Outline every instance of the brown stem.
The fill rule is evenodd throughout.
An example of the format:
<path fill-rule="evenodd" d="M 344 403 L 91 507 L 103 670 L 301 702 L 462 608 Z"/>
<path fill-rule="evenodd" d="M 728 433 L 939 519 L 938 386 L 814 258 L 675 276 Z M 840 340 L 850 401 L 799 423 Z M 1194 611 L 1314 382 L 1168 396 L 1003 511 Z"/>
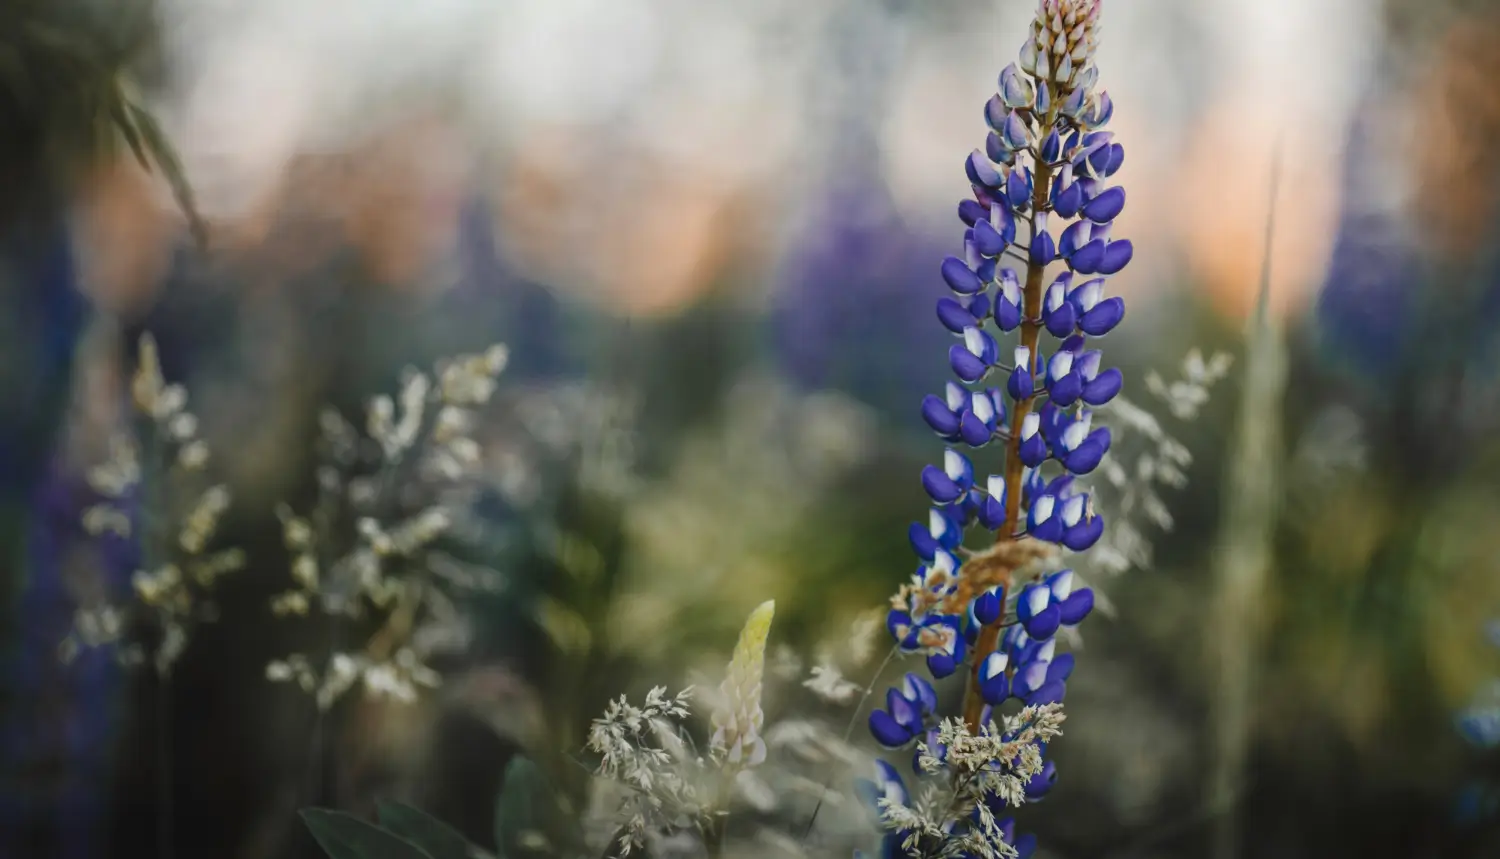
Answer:
<path fill-rule="evenodd" d="M 1022 423 L 1032 408 L 1032 397 L 1015 402 L 1011 415 L 1005 465 L 1006 507 L 1005 523 L 996 536 L 996 544 L 1026 538 L 1014 536 L 1021 511 L 1023 465 L 1019 456 Z M 1045 266 L 1030 260 L 1024 286 L 1020 344 L 1029 350 L 1029 370 L 1035 377 L 1037 369 L 1037 346 L 1041 327 Z M 978 734 L 981 728 L 980 719 L 984 704 L 979 688 L 979 672 L 986 657 L 996 649 L 1002 618 L 981 630 L 972 655 L 972 666 L 967 683 L 963 709 L 965 722 L 971 734 Z M 1036 235 L 1036 217 L 1048 204 L 1052 167 L 1038 160 L 1034 178 L 1031 221 L 1032 235 Z M 1011 581 L 1008 573 L 1002 585 L 1002 595 L 1010 592 Z M 1052 126 L 1050 115 L 1043 128 Z"/>

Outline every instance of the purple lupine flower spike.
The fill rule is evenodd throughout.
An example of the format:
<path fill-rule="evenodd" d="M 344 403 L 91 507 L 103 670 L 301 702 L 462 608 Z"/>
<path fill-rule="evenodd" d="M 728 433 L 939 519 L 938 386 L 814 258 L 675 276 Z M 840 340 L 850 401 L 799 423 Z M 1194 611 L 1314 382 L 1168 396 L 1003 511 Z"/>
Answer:
<path fill-rule="evenodd" d="M 1111 183 L 1124 161 L 1124 148 L 1105 127 L 1115 104 L 1097 85 L 1096 53 L 1102 0 L 1041 0 L 1018 62 L 1005 67 L 982 111 L 987 137 L 963 165 L 975 196 L 956 207 L 964 229 L 959 252 L 941 262 L 941 277 L 951 294 L 936 300 L 937 321 L 957 338 L 948 351 L 955 382 L 921 401 L 922 419 L 950 446 L 1004 447 L 1004 461 L 980 483 L 972 463 L 954 447 L 922 471 L 921 482 L 932 505 L 925 521 L 911 524 L 908 539 L 924 565 L 889 615 L 888 626 L 902 651 L 923 653 L 934 678 L 965 672 L 967 687 L 962 714 L 972 732 L 988 729 L 994 709 L 1014 698 L 1029 706 L 1061 702 L 1077 661 L 1072 653 L 1057 653 L 1059 630 L 1074 627 L 1091 614 L 1096 596 L 1068 569 L 1035 580 L 1013 581 L 1014 570 L 962 563 L 965 532 L 978 524 L 991 542 L 1036 541 L 1082 553 L 1100 540 L 1104 528 L 1087 481 L 1111 448 L 1111 432 L 1093 421 L 1093 410 L 1108 405 L 1124 385 L 1120 370 L 1107 366 L 1094 338 L 1106 336 L 1122 322 L 1126 303 L 1109 289 L 1109 280 L 1133 260 L 1134 246 L 1113 228 L 1128 203 L 1125 189 Z M 909 676 L 869 718 L 872 733 L 883 746 L 902 749 L 935 735 L 937 692 Z M 1036 850 L 1035 837 L 1018 834 L 1008 817 L 993 832 L 1024 858 Z M 1058 773 L 1050 760 L 1024 786 L 1027 800 L 1038 800 L 1052 789 Z M 888 831 L 886 845 L 894 857 L 907 856 L 895 834 Z"/>

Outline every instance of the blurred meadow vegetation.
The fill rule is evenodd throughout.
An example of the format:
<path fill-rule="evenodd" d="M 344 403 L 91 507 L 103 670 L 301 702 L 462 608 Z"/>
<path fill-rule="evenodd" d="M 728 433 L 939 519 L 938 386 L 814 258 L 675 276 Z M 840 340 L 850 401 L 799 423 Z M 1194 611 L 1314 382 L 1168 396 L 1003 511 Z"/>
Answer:
<path fill-rule="evenodd" d="M 441 264 L 403 264 L 428 254 L 398 219 L 414 167 L 372 146 L 300 157 L 280 204 L 250 238 L 209 228 L 152 103 L 167 81 L 153 3 L 0 0 L 0 374 L 8 414 L 0 420 L 3 554 L 6 651 L 38 646 L 22 634 L 23 592 L 46 572 L 24 562 L 41 462 L 60 458 L 80 470 L 101 451 L 85 426 L 118 399 L 142 331 L 154 333 L 168 379 L 185 383 L 216 454 L 210 471 L 236 494 L 218 539 L 246 549 L 249 565 L 219 591 L 220 616 L 194 639 L 170 687 L 173 756 L 164 762 L 149 739 L 162 717 L 152 677 L 136 675 L 102 693 L 68 685 L 44 702 L 0 690 L 0 724 L 19 713 L 98 708 L 111 722 L 95 789 L 104 807 L 100 856 L 152 856 L 166 767 L 179 856 L 317 856 L 295 810 L 317 804 L 372 817 L 380 800 L 411 802 L 488 848 L 507 764 L 522 750 L 581 807 L 584 779 L 570 757 L 610 698 L 658 685 L 714 684 L 749 608 L 776 599 L 771 661 L 787 668 L 766 690 L 769 721 L 787 713 L 845 719 L 796 680 L 911 572 L 904 529 L 920 503 L 915 476 L 936 444 L 883 378 L 860 369 L 934 351 L 930 341 L 880 339 L 855 326 L 797 335 L 836 339 L 834 369 L 811 375 L 778 346 L 777 320 L 751 286 L 768 275 L 756 248 L 726 250 L 697 275 L 698 289 L 671 312 L 641 316 L 572 294 L 505 262 L 503 207 L 486 187 L 462 188 L 449 210 L 458 250 Z M 1214 760 L 1216 592 L 1237 421 L 1276 421 L 1282 441 L 1263 584 L 1250 597 L 1247 755 L 1234 794 L 1245 856 L 1500 856 L 1495 818 L 1455 816 L 1455 798 L 1469 785 L 1500 796 L 1500 757 L 1464 743 L 1453 717 L 1500 668 L 1482 630 L 1500 611 L 1500 417 L 1495 358 L 1500 318 L 1500 168 L 1486 147 L 1500 131 L 1500 14 L 1481 4 L 1445 6 L 1440 26 L 1416 0 L 1386 4 L 1383 51 L 1395 71 L 1348 131 L 1351 154 L 1390 117 L 1415 112 L 1431 137 L 1409 165 L 1414 199 L 1392 212 L 1367 212 L 1346 201 L 1315 297 L 1275 313 L 1287 390 L 1265 414 L 1243 416 L 1247 322 L 1215 290 L 1253 290 L 1255 271 L 1226 286 L 1180 268 L 1112 342 L 1135 402 L 1149 407 L 1193 456 L 1185 487 L 1164 494 L 1175 527 L 1152 535 L 1151 564 L 1096 583 L 1113 608 L 1088 634 L 1058 759 L 1066 781 L 1029 819 L 1052 856 L 1203 856 L 1220 813 L 1202 797 Z M 464 647 L 433 661 L 445 684 L 413 706 L 351 695 L 322 718 L 296 690 L 264 681 L 268 660 L 320 646 L 319 622 L 271 619 L 265 603 L 289 581 L 276 501 L 312 505 L 320 407 L 362 416 L 368 398 L 395 390 L 403 368 L 504 342 L 512 357 L 476 433 L 486 464 L 475 529 L 457 554 L 503 574 L 505 588 L 465 605 Z M 151 193 L 175 202 L 162 274 L 136 290 L 91 293 L 87 308 L 52 312 L 34 277 L 39 252 L 92 234 L 69 223 L 76 203 L 125 164 L 149 172 Z M 1139 386 L 1151 370 L 1173 380 L 1191 349 L 1234 354 L 1234 369 L 1192 421 L 1177 420 Z M 49 797 L 70 763 L 6 770 L 5 791 Z M 882 288 L 837 258 L 816 276 L 833 293 Z M 441 102 L 392 138 L 458 125 L 462 106 Z M 60 818 L 28 828 L 6 856 L 44 855 Z M 1383 162 L 1349 155 L 1343 185 L 1379 183 Z M 899 218 L 874 234 L 906 241 Z M 863 685 L 878 658 L 850 672 Z M 891 274 L 892 290 L 923 288 Z"/>

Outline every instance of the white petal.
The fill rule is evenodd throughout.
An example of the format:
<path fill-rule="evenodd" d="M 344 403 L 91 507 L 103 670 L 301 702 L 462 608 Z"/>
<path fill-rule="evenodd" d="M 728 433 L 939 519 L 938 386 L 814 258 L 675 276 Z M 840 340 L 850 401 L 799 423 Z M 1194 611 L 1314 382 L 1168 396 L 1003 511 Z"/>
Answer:
<path fill-rule="evenodd" d="M 1032 509 L 1033 517 L 1038 524 L 1045 522 L 1051 517 L 1055 503 L 1055 496 L 1050 495 L 1044 495 L 1037 499 Z"/>
<path fill-rule="evenodd" d="M 1050 591 L 1042 587 L 1037 587 L 1027 591 L 1028 610 L 1034 615 L 1046 609 L 1050 602 L 1051 598 Z"/>

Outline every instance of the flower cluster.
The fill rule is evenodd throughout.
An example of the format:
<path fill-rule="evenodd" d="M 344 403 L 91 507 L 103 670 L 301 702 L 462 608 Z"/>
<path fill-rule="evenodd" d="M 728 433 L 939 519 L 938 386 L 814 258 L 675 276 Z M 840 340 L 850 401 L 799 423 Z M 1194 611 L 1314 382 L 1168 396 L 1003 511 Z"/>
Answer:
<path fill-rule="evenodd" d="M 607 790 L 600 798 L 614 805 L 619 828 L 612 840 L 624 856 L 647 844 L 648 839 L 696 828 L 713 854 L 722 846 L 724 820 L 735 792 L 765 792 L 765 787 L 749 773 L 765 761 L 768 746 L 761 736 L 764 718 L 761 702 L 767 640 L 774 615 L 774 601 L 766 601 L 751 612 L 742 630 L 711 713 L 713 731 L 707 755 L 700 754 L 681 721 L 690 715 L 691 686 L 674 698 L 666 695 L 664 686 L 651 689 L 642 708 L 631 705 L 624 696 L 610 703 L 603 716 L 592 723 L 587 742 L 588 749 L 599 756 L 599 788 L 624 787 L 624 793 Z"/>
<path fill-rule="evenodd" d="M 166 675 L 187 646 L 191 626 L 217 616 L 210 593 L 222 576 L 242 569 L 246 558 L 239 548 L 211 550 L 220 520 L 232 504 L 228 487 L 216 484 L 200 490 L 189 483 L 204 470 L 209 456 L 208 444 L 198 435 L 198 420 L 187 408 L 188 399 L 185 387 L 165 380 L 154 339 L 148 334 L 140 338 L 137 369 L 131 381 L 132 402 L 142 437 L 122 433 L 110 439 L 110 459 L 88 471 L 89 484 L 102 498 L 83 512 L 82 525 L 92 535 L 135 541 L 142 563 L 131 579 L 136 600 L 124 607 L 97 605 L 78 609 L 70 636 L 61 644 L 61 656 L 68 661 L 83 648 L 118 643 L 117 659 L 132 665 L 150 660 L 159 674 Z M 151 646 L 131 638 L 141 626 L 155 639 Z"/>
<path fill-rule="evenodd" d="M 337 411 L 329 408 L 321 415 L 322 461 L 318 470 L 318 503 L 304 515 L 283 504 L 278 509 L 294 587 L 272 597 L 271 610 L 281 616 L 305 615 L 317 609 L 328 615 L 330 623 L 374 617 L 381 626 L 361 649 L 327 653 L 321 668 L 307 655 L 295 653 L 267 665 L 268 680 L 290 682 L 313 695 L 320 709 L 326 709 L 359 682 L 368 694 L 414 702 L 421 687 L 437 687 L 442 678 L 424 662 L 439 644 L 461 636 L 459 613 L 445 591 L 498 590 L 496 573 L 464 563 L 444 549 L 467 510 L 484 465 L 481 448 L 475 437 L 478 410 L 489 401 L 507 361 L 506 347 L 497 344 L 482 353 L 463 355 L 439 363 L 430 373 L 409 369 L 398 396 L 380 395 L 369 401 L 363 435 Z"/>
<path fill-rule="evenodd" d="M 1124 317 L 1124 301 L 1105 295 L 1106 278 L 1124 268 L 1133 255 L 1131 242 L 1112 236 L 1112 222 L 1124 209 L 1125 190 L 1107 184 L 1123 161 L 1123 149 L 1103 128 L 1114 111 L 1108 94 L 1095 88 L 1100 0 L 1042 0 L 1017 64 L 1008 65 L 983 113 L 991 130 L 985 149 L 970 154 L 965 167 L 975 195 L 957 207 L 966 226 L 963 256 L 944 259 L 940 275 L 954 294 L 937 302 L 938 321 L 959 339 L 949 350 L 949 364 L 959 381 L 921 403 L 923 419 L 949 446 L 941 464 L 925 467 L 920 483 L 934 503 L 926 523 L 913 523 L 908 537 L 922 565 L 894 599 L 887 625 L 901 650 L 923 653 L 935 679 L 968 671 L 963 717 L 969 736 L 988 736 L 996 708 L 1015 698 L 1028 707 L 1052 706 L 1063 699 L 1074 656 L 1057 652 L 1056 633 L 1081 622 L 1093 609 L 1094 595 L 1067 568 L 1042 576 L 1064 550 L 1082 552 L 1100 540 L 1105 525 L 1081 479 L 1098 468 L 1111 445 L 1110 429 L 1095 425 L 1093 409 L 1109 404 L 1123 387 L 1120 370 L 1106 369 L 1087 339 L 1108 334 Z M 875 739 L 889 748 L 940 743 L 941 724 L 936 692 L 926 680 L 910 674 L 868 721 Z M 988 814 L 1046 794 L 1056 776 L 1053 765 L 1041 759 L 1021 791 L 960 810 L 947 831 L 954 842 L 969 843 L 979 831 L 1004 840 L 980 853 L 1009 856 L 1027 842 L 1012 837 L 1011 822 L 984 825 Z M 1005 458 L 983 479 L 970 453 L 999 441 Z M 996 536 L 986 550 L 965 549 L 965 533 L 976 524 Z M 899 845 L 910 845 L 896 818 L 884 816 Z M 1044 331 L 1059 342 L 1045 355 L 1040 337 Z M 886 792 L 906 790 L 892 770 Z M 1002 347 L 1002 338 L 1014 334 L 1014 346 Z"/>
<path fill-rule="evenodd" d="M 715 729 L 711 742 L 714 749 L 722 752 L 729 764 L 737 767 L 759 765 L 766 757 L 766 746 L 760 735 L 764 720 L 761 702 L 766 643 L 774 613 L 774 601 L 767 601 L 753 611 L 743 629 L 721 688 L 722 702 L 711 717 Z"/>
<path fill-rule="evenodd" d="M 862 780 L 858 785 L 867 802 L 878 810 L 887 829 L 881 855 L 907 855 L 993 859 L 1032 852 L 1037 841 L 1032 835 L 1016 836 L 1014 819 L 1000 816 L 1008 808 L 1022 803 L 1034 795 L 1036 783 L 1046 780 L 1049 766 L 1042 756 L 1047 743 L 1061 734 L 1061 705 L 1028 706 L 1015 716 L 1001 717 L 998 724 L 987 716 L 978 733 L 971 733 L 967 725 L 959 719 L 946 719 L 918 745 L 914 767 L 921 775 L 947 774 L 946 786 L 925 785 L 921 795 L 913 798 L 897 770 L 885 761 L 876 762 L 874 780 Z"/>

